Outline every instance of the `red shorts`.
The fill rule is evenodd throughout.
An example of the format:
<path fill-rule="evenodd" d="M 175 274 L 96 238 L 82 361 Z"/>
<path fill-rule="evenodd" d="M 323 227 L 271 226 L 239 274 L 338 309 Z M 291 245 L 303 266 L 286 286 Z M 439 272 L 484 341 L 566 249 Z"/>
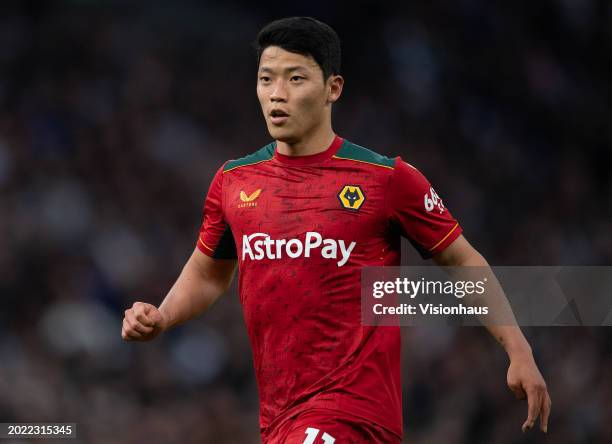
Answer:
<path fill-rule="evenodd" d="M 347 416 L 331 410 L 319 409 L 312 409 L 304 412 L 282 423 L 266 440 L 266 444 L 398 444 L 402 441 L 394 434 L 381 427 L 358 418 L 351 416 Z"/>

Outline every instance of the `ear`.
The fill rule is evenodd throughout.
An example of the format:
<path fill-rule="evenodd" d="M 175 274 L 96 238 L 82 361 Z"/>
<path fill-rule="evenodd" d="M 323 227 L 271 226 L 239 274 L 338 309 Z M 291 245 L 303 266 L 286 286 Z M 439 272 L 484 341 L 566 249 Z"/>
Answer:
<path fill-rule="evenodd" d="M 343 77 L 339 75 L 331 75 L 327 81 L 327 102 L 332 103 L 336 102 L 340 97 L 343 89 L 344 81 Z"/>

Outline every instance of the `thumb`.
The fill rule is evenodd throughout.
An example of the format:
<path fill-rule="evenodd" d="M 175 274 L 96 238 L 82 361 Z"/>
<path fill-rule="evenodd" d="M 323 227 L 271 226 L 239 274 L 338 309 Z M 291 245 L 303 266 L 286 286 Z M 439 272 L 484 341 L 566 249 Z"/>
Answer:
<path fill-rule="evenodd" d="M 526 394 L 522 386 L 521 381 L 513 377 L 509 377 L 507 383 L 507 384 L 510 389 L 514 394 L 517 399 L 525 399 L 526 395 Z"/>
<path fill-rule="evenodd" d="M 516 385 L 518 386 L 511 386 L 510 388 L 512 392 L 513 392 L 516 398 L 520 400 L 525 399 L 526 395 L 525 391 L 524 391 L 520 385 Z"/>
<path fill-rule="evenodd" d="M 154 327 L 163 327 L 163 322 L 164 320 L 162 315 L 159 310 L 155 307 L 153 306 L 149 306 L 148 311 L 144 311 L 150 321 L 153 323 Z"/>

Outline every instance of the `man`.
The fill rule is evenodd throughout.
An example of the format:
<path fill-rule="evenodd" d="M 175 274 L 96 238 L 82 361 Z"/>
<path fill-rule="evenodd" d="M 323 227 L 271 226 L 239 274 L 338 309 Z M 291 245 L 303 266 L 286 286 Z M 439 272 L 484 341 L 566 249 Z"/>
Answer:
<path fill-rule="evenodd" d="M 438 265 L 488 265 L 484 258 L 467 242 L 458 223 L 441 203 L 433 209 L 424 207 L 424 195 L 435 201 L 439 198 L 421 173 L 399 158 L 388 158 L 336 136 L 331 127 L 331 108 L 341 95 L 344 81 L 340 73 L 340 41 L 331 27 L 311 18 L 287 18 L 270 23 L 259 32 L 257 40 L 258 68 L 257 93 L 269 132 L 275 141 L 243 159 L 226 162 L 215 175 L 205 203 L 204 218 L 195 250 L 160 307 L 138 302 L 125 312 L 122 335 L 125 340 L 145 341 L 204 312 L 229 286 L 238 262 L 240 298 L 253 351 L 255 371 L 259 388 L 261 436 L 264 443 L 399 443 L 402 436 L 399 327 L 363 327 L 360 322 L 360 271 L 363 266 L 400 264 L 400 236 L 407 236 L 424 257 L 431 257 Z M 529 346 L 518 327 L 487 327 L 509 354 L 508 384 L 518 397 L 528 397 L 528 416 L 522 429 L 531 428 L 540 414 L 542 431 L 546 431 L 550 405 L 548 393 Z"/>

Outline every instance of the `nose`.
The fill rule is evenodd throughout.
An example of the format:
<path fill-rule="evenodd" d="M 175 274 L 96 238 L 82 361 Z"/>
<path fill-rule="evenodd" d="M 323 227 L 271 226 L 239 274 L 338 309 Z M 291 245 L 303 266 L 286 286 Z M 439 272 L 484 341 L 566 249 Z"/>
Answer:
<path fill-rule="evenodd" d="M 270 97 L 271 102 L 282 102 L 287 100 L 287 93 L 284 82 L 283 80 L 277 80 L 274 84 Z"/>

